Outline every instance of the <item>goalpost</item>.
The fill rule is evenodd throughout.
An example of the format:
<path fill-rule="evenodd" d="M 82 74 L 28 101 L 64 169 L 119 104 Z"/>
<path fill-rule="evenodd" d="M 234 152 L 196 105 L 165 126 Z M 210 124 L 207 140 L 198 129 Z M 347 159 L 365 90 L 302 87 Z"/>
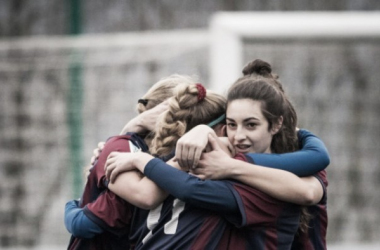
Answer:
<path fill-rule="evenodd" d="M 215 15 L 211 21 L 211 54 L 210 58 L 211 86 L 213 89 L 226 91 L 227 87 L 241 75 L 241 71 L 243 64 L 243 53 L 244 40 L 248 39 L 253 42 L 263 40 L 271 42 L 281 39 L 347 39 L 380 38 L 380 12 L 222 12 Z"/>

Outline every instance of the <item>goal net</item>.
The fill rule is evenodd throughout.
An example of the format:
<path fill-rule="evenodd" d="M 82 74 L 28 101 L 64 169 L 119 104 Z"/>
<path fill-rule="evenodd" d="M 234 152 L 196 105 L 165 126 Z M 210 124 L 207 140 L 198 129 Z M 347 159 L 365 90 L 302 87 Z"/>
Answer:
<path fill-rule="evenodd" d="M 207 79 L 208 34 L 206 30 L 185 30 L 169 32 L 150 32 L 103 35 L 86 35 L 75 37 L 37 37 L 0 40 L 0 111 L 1 121 L 0 138 L 2 150 L 0 150 L 0 220 L 0 248 L 13 246 L 57 245 L 66 246 L 69 238 L 62 221 L 65 203 L 70 199 L 79 198 L 83 187 L 84 167 L 88 165 L 94 149 L 100 141 L 105 141 L 108 137 L 119 133 L 127 121 L 136 115 L 135 109 L 138 99 L 156 82 L 162 78 L 174 73 L 196 75 L 201 80 Z"/>
<path fill-rule="evenodd" d="M 310 130 L 321 137 L 329 149 L 332 164 L 327 168 L 329 182 L 328 193 L 328 209 L 329 217 L 328 238 L 330 242 L 379 242 L 376 235 L 380 235 L 380 216 L 377 210 L 380 205 L 380 196 L 378 195 L 380 170 L 379 166 L 380 158 L 379 127 L 380 117 L 380 59 L 380 12 L 251 12 L 235 13 L 225 12 L 215 15 L 211 21 L 211 64 L 211 86 L 225 93 L 228 88 L 238 77 L 242 76 L 241 70 L 246 63 L 257 58 L 263 59 L 271 64 L 274 72 L 278 74 L 286 92 L 296 106 L 299 118 L 299 126 Z"/>

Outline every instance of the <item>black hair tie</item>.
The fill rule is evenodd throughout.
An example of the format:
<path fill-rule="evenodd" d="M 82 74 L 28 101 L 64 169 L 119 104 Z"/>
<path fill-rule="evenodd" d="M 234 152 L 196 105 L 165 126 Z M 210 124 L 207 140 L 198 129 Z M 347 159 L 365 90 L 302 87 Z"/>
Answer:
<path fill-rule="evenodd" d="M 139 99 L 138 102 L 139 103 L 144 104 L 142 105 L 146 106 L 148 102 L 148 99 Z"/>

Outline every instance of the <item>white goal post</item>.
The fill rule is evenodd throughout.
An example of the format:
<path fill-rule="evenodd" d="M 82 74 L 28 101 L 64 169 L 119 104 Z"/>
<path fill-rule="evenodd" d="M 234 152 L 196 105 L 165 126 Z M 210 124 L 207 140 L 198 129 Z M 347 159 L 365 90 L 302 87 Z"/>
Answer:
<path fill-rule="evenodd" d="M 241 75 L 241 70 L 244 65 L 242 52 L 243 52 L 243 39 L 260 40 L 295 39 L 355 39 L 380 38 L 380 12 L 221 12 L 214 15 L 211 21 L 210 28 L 211 32 L 210 69 L 211 74 L 210 78 L 211 84 L 211 88 L 219 92 L 225 93 L 226 89 Z"/>

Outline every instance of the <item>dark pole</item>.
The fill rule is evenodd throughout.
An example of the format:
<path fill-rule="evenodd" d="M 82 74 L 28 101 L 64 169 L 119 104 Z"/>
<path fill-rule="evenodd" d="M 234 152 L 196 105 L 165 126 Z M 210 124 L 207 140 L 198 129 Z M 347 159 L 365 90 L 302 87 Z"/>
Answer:
<path fill-rule="evenodd" d="M 75 198 L 80 197 L 82 191 L 83 181 L 82 182 L 83 174 L 83 147 L 82 118 L 83 96 L 82 70 L 82 66 L 79 52 L 73 49 L 72 54 L 72 59 L 69 66 L 69 81 L 70 83 L 68 95 L 67 105 L 69 133 L 69 148 L 73 186 L 73 194 Z M 75 36 L 81 33 L 81 0 L 69 0 L 70 8 L 70 35 Z"/>

